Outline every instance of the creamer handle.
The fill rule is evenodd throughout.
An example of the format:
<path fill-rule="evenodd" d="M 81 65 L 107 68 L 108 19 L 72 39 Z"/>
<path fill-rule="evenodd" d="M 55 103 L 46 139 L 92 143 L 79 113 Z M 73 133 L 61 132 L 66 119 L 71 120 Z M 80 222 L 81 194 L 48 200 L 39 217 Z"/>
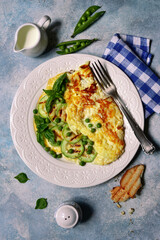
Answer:
<path fill-rule="evenodd" d="M 41 28 L 45 29 L 46 30 L 49 26 L 51 22 L 51 18 L 48 16 L 47 15 L 43 16 L 38 22 L 37 25 Z"/>

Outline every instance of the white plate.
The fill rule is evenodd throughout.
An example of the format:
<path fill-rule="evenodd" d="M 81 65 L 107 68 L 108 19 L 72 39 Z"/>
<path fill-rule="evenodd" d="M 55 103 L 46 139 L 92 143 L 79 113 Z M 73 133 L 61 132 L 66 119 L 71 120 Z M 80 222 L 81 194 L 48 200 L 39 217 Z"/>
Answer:
<path fill-rule="evenodd" d="M 35 107 L 42 90 L 46 86 L 48 79 L 62 72 L 77 68 L 88 60 L 92 62 L 98 59 L 102 61 L 107 67 L 109 73 L 116 85 L 120 95 L 135 118 L 137 122 L 142 129 L 144 128 L 144 114 L 141 100 L 135 87 L 129 78 L 118 68 L 116 66 L 105 60 L 92 55 L 76 54 L 67 55 L 54 58 L 42 64 L 32 71 L 24 80 L 17 91 L 13 101 L 10 116 L 10 123 L 11 133 L 15 147 L 20 156 L 25 163 L 34 173 L 48 181 L 61 186 L 76 188 L 93 186 L 104 182 L 112 178 L 124 169 L 134 156 L 139 146 L 139 143 L 125 118 L 124 117 L 125 129 L 125 141 L 126 145 L 124 154 L 116 161 L 106 166 L 100 166 L 89 164 L 87 164 L 83 167 L 73 163 L 67 162 L 63 160 L 55 159 L 46 152 L 36 140 L 36 136 L 33 127 L 33 110 Z"/>

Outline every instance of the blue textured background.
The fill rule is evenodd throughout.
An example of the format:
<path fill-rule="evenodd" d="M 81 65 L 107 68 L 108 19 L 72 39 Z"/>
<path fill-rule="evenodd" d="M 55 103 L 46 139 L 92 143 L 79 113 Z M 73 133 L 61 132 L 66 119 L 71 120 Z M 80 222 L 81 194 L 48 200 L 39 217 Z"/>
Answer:
<path fill-rule="evenodd" d="M 151 68 L 160 76 L 160 43 L 159 45 L 160 33 L 159 29 L 160 23 L 160 0 L 111 0 L 105 1 L 56 0 L 36 0 L 32 1 L 16 0 L 0 0 L 0 88 L 1 92 L 0 97 L 1 107 L 0 130 L 0 240 L 69 240 L 79 240 L 83 239 L 90 240 L 110 240 L 129 239 L 160 240 L 160 154 L 159 150 L 160 142 L 160 117 L 156 114 L 152 115 L 146 122 L 146 132 L 157 147 L 157 151 L 151 156 L 146 156 L 140 149 L 128 167 L 141 163 L 146 165 L 146 170 L 144 176 L 145 183 L 140 195 L 136 199 L 132 199 L 122 204 L 121 210 L 110 200 L 110 189 L 118 184 L 122 174 L 107 182 L 98 186 L 84 189 L 70 189 L 53 185 L 35 175 L 22 161 L 16 151 L 11 138 L 9 125 L 10 111 L 12 101 L 17 90 L 23 79 L 37 66 L 47 60 L 57 56 L 55 47 L 56 43 L 70 39 L 74 27 L 82 13 L 91 5 L 96 4 L 102 6 L 102 9 L 107 11 L 105 15 L 89 29 L 77 36 L 77 38 L 98 38 L 101 40 L 78 53 L 84 53 L 102 56 L 106 46 L 113 34 L 117 32 L 137 35 L 153 39 L 151 50 L 154 56 Z M 28 22 L 37 22 L 43 15 L 47 15 L 51 16 L 53 29 L 50 38 L 50 51 L 37 58 L 28 58 L 21 54 L 13 53 L 14 37 L 17 28 L 22 24 Z M 70 199 L 75 200 L 80 203 L 84 212 L 84 218 L 82 223 L 78 225 L 73 229 L 67 230 L 63 229 L 56 225 L 54 218 L 54 212 L 58 205 L 64 201 Z M 41 197 L 48 198 L 48 208 L 41 210 L 34 210 L 36 200 Z M 26 183 L 21 185 L 14 177 L 21 172 L 25 172 L 31 180 Z M 131 208 L 135 208 L 134 214 L 130 215 L 128 211 Z M 127 213 L 123 216 L 120 214 L 123 209 Z"/>

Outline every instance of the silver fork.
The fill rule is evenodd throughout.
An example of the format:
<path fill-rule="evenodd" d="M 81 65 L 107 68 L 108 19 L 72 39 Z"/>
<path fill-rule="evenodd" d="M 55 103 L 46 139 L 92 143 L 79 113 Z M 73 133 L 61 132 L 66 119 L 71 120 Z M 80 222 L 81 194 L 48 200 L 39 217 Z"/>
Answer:
<path fill-rule="evenodd" d="M 95 62 L 91 64 L 91 68 L 96 80 L 104 93 L 105 94 L 112 96 L 126 117 L 131 126 L 133 131 L 140 143 L 143 151 L 147 154 L 152 154 L 155 150 L 155 148 L 153 144 L 148 140 L 146 136 L 142 130 L 136 122 L 132 116 L 130 112 L 123 102 L 118 93 L 116 87 L 106 71 L 100 61 L 98 59 L 98 64 Z"/>

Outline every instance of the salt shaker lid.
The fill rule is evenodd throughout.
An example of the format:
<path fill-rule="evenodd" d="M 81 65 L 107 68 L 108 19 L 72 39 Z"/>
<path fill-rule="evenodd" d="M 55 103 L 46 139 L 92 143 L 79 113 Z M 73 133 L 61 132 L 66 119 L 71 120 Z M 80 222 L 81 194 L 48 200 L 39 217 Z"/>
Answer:
<path fill-rule="evenodd" d="M 80 219 L 81 221 L 82 214 L 80 206 L 77 203 L 73 202 L 65 202 L 61 204 L 56 211 L 54 216 L 58 225 L 63 228 L 72 228 L 77 224 Z"/>

